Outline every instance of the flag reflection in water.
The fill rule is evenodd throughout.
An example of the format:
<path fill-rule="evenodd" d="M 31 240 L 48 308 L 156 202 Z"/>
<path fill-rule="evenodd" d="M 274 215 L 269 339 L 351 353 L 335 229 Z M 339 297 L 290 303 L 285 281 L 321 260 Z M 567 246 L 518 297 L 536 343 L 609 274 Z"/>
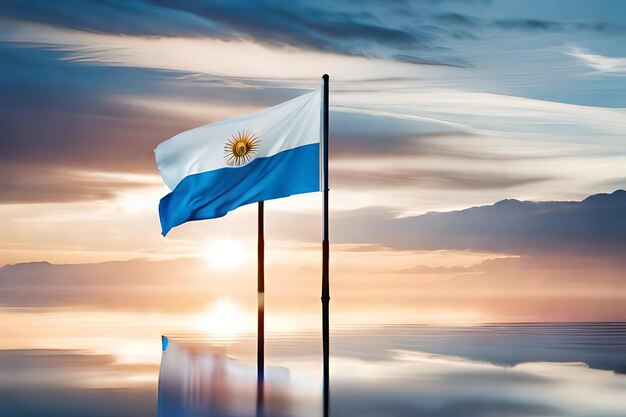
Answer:
<path fill-rule="evenodd" d="M 176 340 L 163 336 L 163 350 L 159 376 L 158 417 L 184 417 L 201 416 L 205 417 L 226 416 L 239 416 L 244 417 L 257 415 L 257 389 L 256 368 L 253 363 L 247 363 L 228 357 L 220 347 L 213 346 L 206 342 L 180 340 Z M 290 416 L 291 402 L 289 392 L 290 375 L 286 368 L 266 368 L 264 386 L 264 416 Z"/>

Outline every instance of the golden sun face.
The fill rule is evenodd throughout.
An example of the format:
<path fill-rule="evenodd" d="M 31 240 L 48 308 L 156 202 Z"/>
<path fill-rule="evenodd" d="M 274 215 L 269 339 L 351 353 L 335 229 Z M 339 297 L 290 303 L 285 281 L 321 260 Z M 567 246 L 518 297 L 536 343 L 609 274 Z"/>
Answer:
<path fill-rule="evenodd" d="M 252 160 L 258 149 L 259 139 L 249 130 L 242 131 L 238 131 L 237 134 L 231 136 L 225 145 L 224 149 L 225 153 L 224 156 L 226 165 L 231 166 L 241 166 L 246 164 Z"/>

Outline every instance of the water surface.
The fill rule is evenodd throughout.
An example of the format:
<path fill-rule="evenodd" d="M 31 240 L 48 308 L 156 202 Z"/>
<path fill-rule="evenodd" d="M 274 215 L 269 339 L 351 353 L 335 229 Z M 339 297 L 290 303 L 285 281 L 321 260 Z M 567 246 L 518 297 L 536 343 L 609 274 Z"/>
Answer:
<path fill-rule="evenodd" d="M 396 326 L 341 328 L 332 332 L 331 408 L 335 416 L 567 416 L 626 416 L 626 323 L 576 323 L 572 324 L 521 324 L 466 326 Z M 0 415 L 16 417 L 47 416 L 157 416 L 157 379 L 159 364 L 152 366 L 121 365 L 108 355 L 90 355 L 80 352 L 33 350 L 0 350 Z M 203 415 L 255 415 L 255 335 L 246 335 L 229 340 L 210 340 L 191 335 L 171 335 L 171 344 L 163 358 L 162 380 L 178 393 L 178 410 L 194 416 L 200 406 Z M 272 334 L 267 337 L 267 375 L 266 391 L 268 415 L 295 416 L 320 416 L 321 344 L 318 332 L 303 332 L 295 334 Z M 161 415 L 168 415 L 168 398 L 161 397 Z M 155 349 L 161 349 L 160 340 L 155 340 Z M 140 375 L 154 376 L 142 382 Z"/>

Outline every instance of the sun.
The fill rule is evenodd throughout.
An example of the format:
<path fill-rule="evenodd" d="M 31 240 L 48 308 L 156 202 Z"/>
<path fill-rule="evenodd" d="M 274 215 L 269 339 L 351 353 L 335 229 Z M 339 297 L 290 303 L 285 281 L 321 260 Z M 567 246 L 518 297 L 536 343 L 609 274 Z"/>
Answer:
<path fill-rule="evenodd" d="M 258 149 L 259 143 L 259 139 L 249 130 L 239 131 L 230 137 L 224 147 L 224 156 L 226 165 L 231 166 L 241 166 L 246 164 L 253 159 Z"/>
<path fill-rule="evenodd" d="M 236 240 L 222 239 L 211 242 L 202 252 L 202 257 L 207 260 L 210 266 L 214 269 L 223 271 L 233 269 L 242 265 L 247 259 L 246 252 L 243 244 Z"/>

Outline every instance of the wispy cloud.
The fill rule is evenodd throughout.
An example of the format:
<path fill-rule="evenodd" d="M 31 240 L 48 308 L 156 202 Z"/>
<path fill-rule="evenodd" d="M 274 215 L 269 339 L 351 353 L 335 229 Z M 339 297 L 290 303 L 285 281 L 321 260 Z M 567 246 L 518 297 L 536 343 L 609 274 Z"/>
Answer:
<path fill-rule="evenodd" d="M 569 55 L 577 58 L 587 66 L 596 70 L 599 72 L 610 73 L 626 73 L 626 57 L 612 57 L 588 53 L 577 47 L 570 47 L 567 53 Z"/>

